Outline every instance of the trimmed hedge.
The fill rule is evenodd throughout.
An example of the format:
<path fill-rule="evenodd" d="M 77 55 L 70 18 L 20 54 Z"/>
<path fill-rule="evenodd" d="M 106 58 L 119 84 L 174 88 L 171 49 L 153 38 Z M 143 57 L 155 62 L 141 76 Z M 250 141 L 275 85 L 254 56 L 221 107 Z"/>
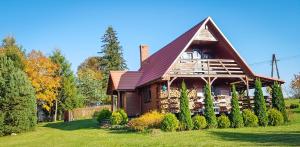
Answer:
<path fill-rule="evenodd" d="M 231 124 L 230 120 L 229 119 L 226 115 L 222 114 L 222 115 L 218 117 L 218 127 L 221 128 L 229 128 Z"/>
<path fill-rule="evenodd" d="M 284 123 L 284 119 L 282 113 L 276 109 L 272 108 L 274 109 L 271 109 L 268 111 L 269 125 L 275 126 L 282 125 Z"/>
<path fill-rule="evenodd" d="M 179 122 L 175 115 L 171 113 L 167 113 L 164 117 L 163 121 L 162 119 L 161 128 L 164 132 L 165 131 L 171 132 L 176 130 L 178 128 Z"/>
<path fill-rule="evenodd" d="M 105 109 L 101 110 L 101 111 L 96 113 L 95 115 L 98 122 L 101 123 L 102 123 L 102 121 L 109 119 L 110 119 L 110 118 L 112 114 L 112 112 L 111 111 L 107 109 Z"/>
<path fill-rule="evenodd" d="M 197 115 L 192 118 L 194 126 L 194 129 L 197 130 L 206 128 L 207 124 L 206 120 L 204 116 Z"/>
<path fill-rule="evenodd" d="M 242 113 L 243 118 L 244 122 L 244 125 L 247 127 L 254 127 L 258 126 L 258 119 L 256 115 L 255 116 L 254 112 L 248 109 L 244 109 Z"/>

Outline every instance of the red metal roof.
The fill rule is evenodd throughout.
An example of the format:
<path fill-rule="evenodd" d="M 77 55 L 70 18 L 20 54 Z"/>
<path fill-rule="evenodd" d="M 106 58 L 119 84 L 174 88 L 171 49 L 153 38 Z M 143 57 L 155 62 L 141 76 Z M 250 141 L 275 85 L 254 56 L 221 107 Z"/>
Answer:
<path fill-rule="evenodd" d="M 110 79 L 113 85 L 112 84 L 113 89 L 124 90 L 133 90 L 135 89 L 140 78 L 142 74 L 141 72 L 135 71 L 110 71 Z"/>
<path fill-rule="evenodd" d="M 139 70 L 139 71 L 144 73 L 136 86 L 140 86 L 154 80 L 161 78 L 163 75 L 168 69 L 173 62 L 192 38 L 199 29 L 205 20 L 203 20 L 192 28 L 183 34 L 167 45 L 146 59 L 143 65 Z"/>
<path fill-rule="evenodd" d="M 180 54 L 197 32 L 204 23 L 208 20 L 212 20 L 208 17 L 183 34 L 167 45 L 146 59 L 141 67 L 138 71 L 111 71 L 110 76 L 110 81 L 112 85 L 112 90 L 133 90 L 137 87 L 148 83 L 158 79 L 162 78 L 172 64 Z M 232 46 L 223 34 L 218 30 L 225 39 L 230 45 L 232 47 L 232 51 L 236 53 L 236 55 L 240 61 L 240 63 L 246 65 L 244 66 L 252 76 L 262 78 L 267 80 L 283 82 L 282 80 L 271 78 L 255 75 L 250 68 L 244 61 Z"/>

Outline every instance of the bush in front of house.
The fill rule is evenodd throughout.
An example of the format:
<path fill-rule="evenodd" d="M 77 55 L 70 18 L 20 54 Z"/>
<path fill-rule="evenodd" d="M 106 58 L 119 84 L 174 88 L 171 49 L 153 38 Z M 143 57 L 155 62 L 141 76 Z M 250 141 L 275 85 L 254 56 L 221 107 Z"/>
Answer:
<path fill-rule="evenodd" d="M 4 134 L 4 117 L 2 112 L 0 110 L 0 136 L 3 136 Z"/>
<path fill-rule="evenodd" d="M 247 127 L 254 127 L 258 126 L 258 119 L 256 115 L 255 116 L 254 112 L 249 109 L 244 109 L 242 113 L 243 118 L 244 122 L 244 125 Z"/>
<path fill-rule="evenodd" d="M 193 128 L 193 123 L 191 117 L 191 113 L 189 107 L 189 101 L 187 89 L 184 81 L 182 81 L 181 88 L 180 102 L 180 106 L 179 119 L 182 125 L 183 129 L 188 130 L 194 129 Z"/>
<path fill-rule="evenodd" d="M 222 114 L 222 115 L 218 117 L 218 127 L 221 128 L 229 128 L 231 124 L 229 119 L 226 115 Z"/>
<path fill-rule="evenodd" d="M 122 109 L 121 109 L 116 112 L 119 112 L 122 117 L 122 120 L 120 124 L 125 125 L 123 124 L 127 124 L 128 120 L 128 117 L 126 112 Z"/>
<path fill-rule="evenodd" d="M 274 85 L 272 87 L 272 107 L 278 110 L 282 113 L 284 120 L 284 122 L 287 122 L 288 120 L 287 111 L 286 113 L 285 103 L 283 95 L 281 85 L 276 82 L 274 82 Z"/>
<path fill-rule="evenodd" d="M 193 122 L 195 131 L 196 130 L 202 129 L 206 128 L 207 124 L 206 120 L 204 116 L 196 115 L 192 118 Z"/>
<path fill-rule="evenodd" d="M 163 131 L 167 131 L 170 132 L 174 131 L 178 128 L 179 124 L 179 122 L 177 118 L 174 114 L 170 113 L 167 113 L 164 117 L 161 123 L 161 128 Z"/>
<path fill-rule="evenodd" d="M 213 105 L 213 100 L 211 94 L 211 89 L 209 85 L 207 84 L 206 84 L 204 93 L 205 95 L 204 104 L 205 108 L 204 111 L 204 115 L 206 119 L 207 123 L 207 127 L 210 128 L 215 128 L 219 125 L 218 124 L 214 110 Z"/>
<path fill-rule="evenodd" d="M 273 108 L 269 110 L 268 113 L 269 125 L 274 126 L 282 125 L 284 123 L 284 119 L 282 113 L 276 109 Z"/>
<path fill-rule="evenodd" d="M 266 105 L 265 100 L 263 94 L 261 81 L 258 79 L 256 79 L 255 82 L 254 100 L 254 112 L 255 114 L 258 118 L 258 124 L 261 126 L 267 126 L 268 124 L 268 117 Z"/>
<path fill-rule="evenodd" d="M 111 111 L 107 109 L 104 109 L 99 112 L 95 114 L 98 122 L 101 123 L 105 120 L 109 120 L 112 114 L 112 112 Z"/>
<path fill-rule="evenodd" d="M 299 108 L 299 104 L 295 104 L 293 103 L 291 104 L 290 105 L 290 109 L 294 109 Z"/>
<path fill-rule="evenodd" d="M 243 118 L 241 112 L 240 114 L 240 109 L 238 99 L 238 95 L 236 90 L 235 85 L 232 85 L 232 94 L 231 105 L 232 107 L 230 115 L 231 123 L 231 127 L 235 128 L 239 128 L 244 126 L 243 122 Z"/>
<path fill-rule="evenodd" d="M 164 115 L 156 111 L 152 111 L 147 113 L 146 113 L 141 116 L 137 118 L 131 119 L 128 123 L 128 127 L 133 130 L 138 131 L 142 131 L 142 132 L 148 129 L 153 128 L 159 128 L 164 117 Z"/>
<path fill-rule="evenodd" d="M 113 112 L 110 118 L 110 121 L 111 125 L 118 125 L 122 123 L 123 119 L 122 115 L 117 111 L 115 112 Z"/>

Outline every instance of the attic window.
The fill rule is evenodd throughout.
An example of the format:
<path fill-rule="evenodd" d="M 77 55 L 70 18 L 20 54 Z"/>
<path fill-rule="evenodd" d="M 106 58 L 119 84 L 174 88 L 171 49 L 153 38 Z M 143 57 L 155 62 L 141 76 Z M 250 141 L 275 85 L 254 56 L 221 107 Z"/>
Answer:
<path fill-rule="evenodd" d="M 206 25 L 205 24 L 205 29 L 208 30 L 208 26 Z"/>

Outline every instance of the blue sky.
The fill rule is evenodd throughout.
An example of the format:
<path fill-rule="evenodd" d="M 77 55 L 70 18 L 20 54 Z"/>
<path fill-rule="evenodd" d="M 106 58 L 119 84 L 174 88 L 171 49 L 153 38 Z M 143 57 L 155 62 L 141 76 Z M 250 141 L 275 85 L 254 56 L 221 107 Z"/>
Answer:
<path fill-rule="evenodd" d="M 112 1 L 92 1 L 45 0 L 9 0 L 11 1 L 0 1 L 0 39 L 8 35 L 13 35 L 17 40 L 28 52 L 33 49 L 41 50 L 48 56 L 54 48 L 60 48 L 71 63 L 74 71 L 85 58 L 91 56 L 95 56 L 101 48 L 101 38 L 106 28 L 110 25 L 115 28 L 124 51 L 124 55 L 130 70 L 137 70 L 139 66 L 139 53 L 138 48 L 139 44 L 148 44 L 152 53 L 153 53 L 208 16 L 211 16 L 216 23 L 238 51 L 241 55 L 250 65 L 256 73 L 270 76 L 271 67 L 269 63 L 251 64 L 263 61 L 270 60 L 272 53 L 275 53 L 279 59 L 282 58 L 279 62 L 279 68 L 282 79 L 286 80 L 289 84 L 293 74 L 300 72 L 300 43 L 300 0 L 279 1 L 273 0 L 262 0 L 252 1 L 248 0 L 236 1 L 214 0 L 176 1 Z"/>

